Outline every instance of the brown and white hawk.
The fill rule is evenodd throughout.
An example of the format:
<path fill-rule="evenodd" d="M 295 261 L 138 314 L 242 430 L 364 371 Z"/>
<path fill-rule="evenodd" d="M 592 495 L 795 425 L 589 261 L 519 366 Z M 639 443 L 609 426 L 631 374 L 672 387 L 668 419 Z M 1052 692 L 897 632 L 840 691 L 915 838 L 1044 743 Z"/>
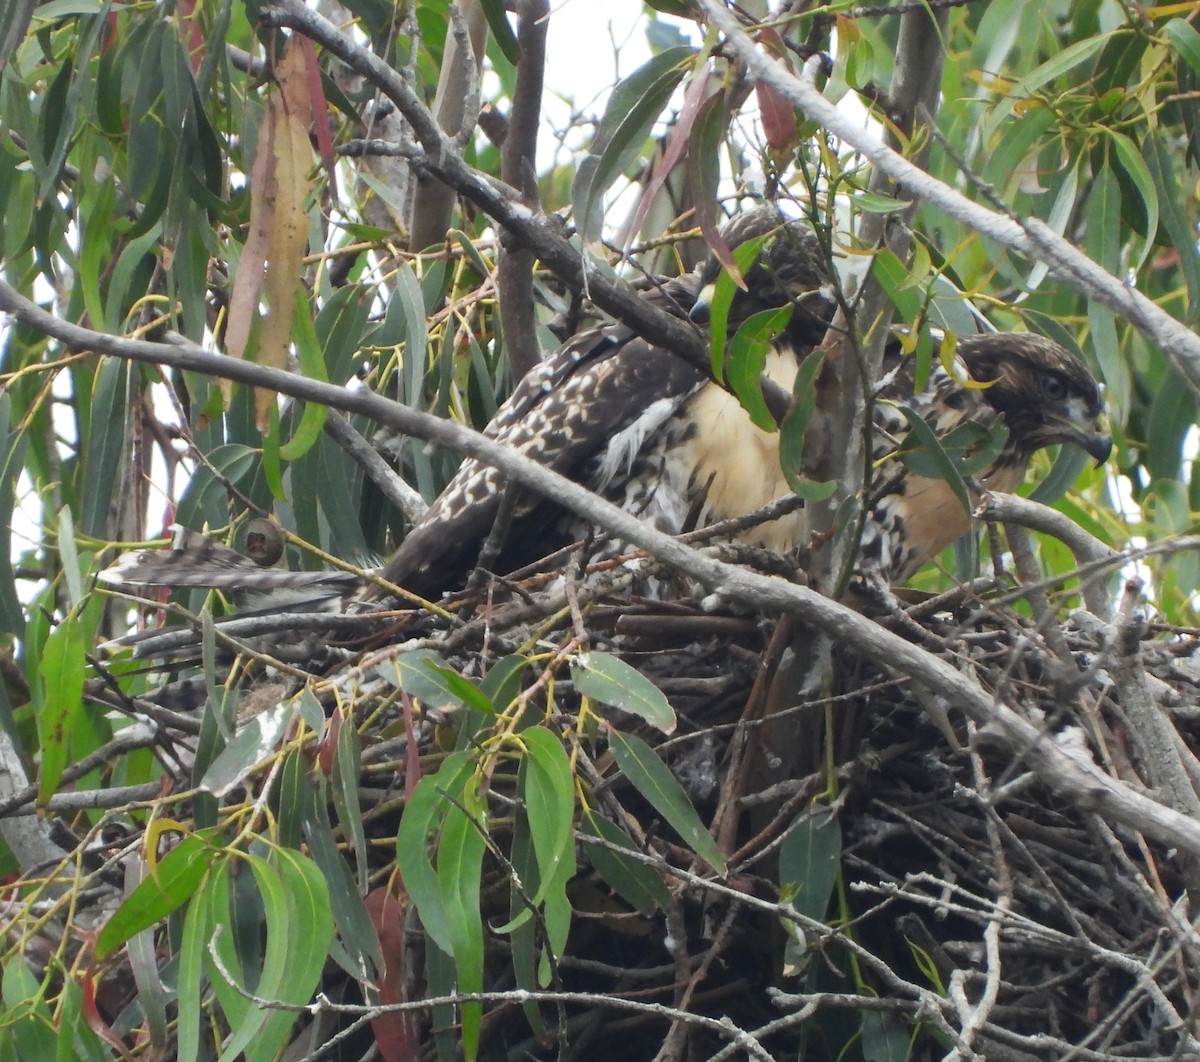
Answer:
<path fill-rule="evenodd" d="M 527 374 L 484 431 L 671 534 L 755 511 L 792 493 L 780 470 L 778 436 L 756 427 L 736 399 L 695 366 L 666 349 L 645 341 L 624 324 L 594 327 L 571 340 Z M 823 339 L 836 306 L 822 248 L 806 222 L 784 220 L 773 208 L 760 208 L 733 219 L 721 232 L 731 249 L 762 240 L 760 251 L 729 306 L 729 331 L 759 311 L 791 306 L 791 319 L 767 354 L 763 373 L 790 395 L 801 358 Z M 469 458 L 382 570 L 384 579 L 428 597 L 462 582 L 500 509 L 505 479 L 498 470 Z M 585 535 L 588 528 L 550 500 L 525 493 L 518 500 L 496 568 L 502 574 Z M 714 257 L 692 275 L 670 281 L 649 297 L 669 312 L 706 322 L 710 289 L 722 268 Z M 799 517 L 794 514 L 743 532 L 742 541 L 786 553 L 799 539 Z"/>
<path fill-rule="evenodd" d="M 738 401 L 695 366 L 616 323 L 587 330 L 557 350 L 522 380 L 484 432 L 672 533 L 748 514 L 791 493 L 780 463 L 779 434 L 757 428 Z M 926 385 L 917 393 L 915 360 L 891 349 L 875 398 L 872 477 L 857 562 L 858 582 L 883 586 L 899 584 L 970 528 L 970 516 L 946 478 L 915 458 L 914 418 L 926 425 L 935 437 L 984 462 L 972 479 L 987 489 L 1012 490 L 1020 483 L 1032 454 L 1047 445 L 1074 443 L 1102 462 L 1110 450 L 1099 386 L 1080 357 L 1048 339 L 1029 333 L 987 333 L 960 338 L 948 365 L 936 357 Z M 792 307 L 791 321 L 767 354 L 765 374 L 790 393 L 801 361 L 824 336 L 834 311 L 831 277 L 818 240 L 806 222 L 786 221 L 769 207 L 734 218 L 723 233 L 731 247 L 762 238 L 762 249 L 730 307 L 729 328 L 763 308 Z M 428 598 L 463 585 L 500 511 L 505 482 L 499 471 L 469 458 L 380 572 L 386 580 Z M 251 591 L 289 585 L 289 574 L 238 563 L 222 578 L 210 555 L 202 566 L 187 545 L 172 552 L 149 551 L 127 557 L 105 576 L 109 583 L 232 587 Z M 589 530 L 551 499 L 520 493 L 493 569 L 502 574 L 543 556 Z M 705 322 L 709 286 L 721 270 L 714 259 L 695 274 L 669 281 L 648 297 L 674 314 Z M 740 540 L 784 554 L 806 545 L 802 512 L 742 531 Z M 345 573 L 303 573 L 290 577 L 319 597 L 344 586 Z"/>
<path fill-rule="evenodd" d="M 989 332 L 959 338 L 950 361 L 936 353 L 926 386 L 918 393 L 915 388 L 915 359 L 888 351 L 874 409 L 873 474 L 866 501 L 867 515 L 858 550 L 858 579 L 889 585 L 900 584 L 971 529 L 971 518 L 948 478 L 905 457 L 915 437 L 909 414 L 920 418 L 946 449 L 958 435 L 960 453 L 984 465 L 975 472 L 980 487 L 1008 493 L 1020 486 L 1033 453 L 1052 444 L 1075 443 L 1099 463 L 1106 461 L 1112 449 L 1100 388 L 1082 359 L 1064 347 L 1035 333 Z M 998 452 L 989 452 L 986 443 L 1002 437 Z"/>

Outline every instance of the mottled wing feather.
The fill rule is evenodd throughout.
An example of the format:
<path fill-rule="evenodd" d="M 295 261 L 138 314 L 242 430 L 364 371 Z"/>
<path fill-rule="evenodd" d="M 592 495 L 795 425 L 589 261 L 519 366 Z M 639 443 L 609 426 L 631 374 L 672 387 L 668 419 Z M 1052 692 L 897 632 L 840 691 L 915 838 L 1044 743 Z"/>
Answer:
<path fill-rule="evenodd" d="M 199 533 L 175 525 L 173 543 L 168 549 L 142 550 L 124 554 L 117 564 L 97 574 L 100 581 L 113 586 L 146 586 L 214 589 L 254 593 L 286 588 L 323 587 L 346 590 L 360 582 L 352 573 L 337 571 L 296 572 L 260 566 L 245 556 Z"/>
<path fill-rule="evenodd" d="M 621 326 L 607 326 L 581 336 L 527 376 L 490 425 L 488 434 L 549 468 L 580 481 L 614 436 L 628 428 L 655 402 L 681 403 L 704 382 L 700 372 L 678 357 L 648 343 Z M 408 536 L 382 572 L 385 578 L 421 594 L 439 590 L 466 575 L 499 510 L 505 477 L 496 469 L 468 458 L 422 522 Z M 560 544 L 563 536 L 554 517 L 543 512 L 542 499 L 527 495 L 518 506 L 510 533 L 509 564 L 543 555 Z"/>

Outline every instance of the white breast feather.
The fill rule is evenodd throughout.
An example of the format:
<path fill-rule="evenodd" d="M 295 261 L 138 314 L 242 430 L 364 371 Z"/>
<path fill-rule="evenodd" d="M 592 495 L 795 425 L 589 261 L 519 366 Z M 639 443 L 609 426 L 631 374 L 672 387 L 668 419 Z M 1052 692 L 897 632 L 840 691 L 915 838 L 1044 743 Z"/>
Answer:
<path fill-rule="evenodd" d="M 602 457 L 596 472 L 596 490 L 601 493 L 619 474 L 628 476 L 647 439 L 673 415 L 681 403 L 679 396 L 659 399 L 651 403 L 633 422 L 613 436 Z"/>

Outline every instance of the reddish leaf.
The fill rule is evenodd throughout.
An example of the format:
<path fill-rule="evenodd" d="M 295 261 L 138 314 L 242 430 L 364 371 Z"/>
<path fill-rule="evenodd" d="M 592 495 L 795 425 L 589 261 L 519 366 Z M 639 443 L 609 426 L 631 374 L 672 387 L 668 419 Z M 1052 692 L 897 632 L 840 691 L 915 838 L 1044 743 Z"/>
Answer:
<path fill-rule="evenodd" d="M 336 167 L 328 105 L 325 97 L 313 41 L 301 36 L 299 42 L 302 50 L 306 68 L 306 80 L 309 94 L 312 117 L 312 126 L 317 142 L 319 153 L 328 175 L 336 200 Z"/>
<path fill-rule="evenodd" d="M 133 1057 L 121 1039 L 102 1017 L 96 1004 L 96 995 L 97 987 L 94 972 L 90 970 L 79 979 L 82 996 L 82 1013 L 85 1021 L 89 1028 L 128 1062 L 134 1062 Z"/>
<path fill-rule="evenodd" d="M 694 73 L 685 90 L 684 101 L 675 121 L 668 132 L 663 152 L 656 162 L 650 177 L 622 238 L 622 242 L 627 245 L 631 242 L 645 220 L 659 192 L 681 159 L 685 156 L 693 124 L 702 104 L 707 97 L 712 74 L 705 65 Z"/>
<path fill-rule="evenodd" d="M 798 125 L 795 112 L 791 105 L 770 86 L 760 81 L 755 87 L 755 91 L 759 106 L 762 126 L 769 148 L 775 152 L 788 152 L 795 146 L 798 132 Z"/>
<path fill-rule="evenodd" d="M 715 157 L 727 127 L 728 111 L 725 94 L 721 92 L 708 97 L 701 106 L 690 133 L 688 143 L 689 164 L 687 173 L 691 196 L 697 219 L 706 243 L 731 278 L 739 288 L 745 289 L 745 283 L 728 245 L 720 233 L 716 213 L 718 172 L 716 167 L 707 166 L 704 161 Z"/>
<path fill-rule="evenodd" d="M 376 888 L 365 897 L 364 904 L 377 934 L 386 968 L 377 983 L 380 1004 L 390 1005 L 404 1002 L 405 954 L 403 923 L 407 906 L 407 897 L 398 897 L 386 888 Z M 411 1012 L 389 1011 L 372 1017 L 372 1026 L 379 1051 L 385 1062 L 411 1062 L 418 1057 L 419 1043 L 418 1033 Z"/>
<path fill-rule="evenodd" d="M 421 779 L 420 762 L 416 751 L 419 747 L 415 729 L 412 699 L 406 691 L 401 690 L 401 701 L 407 747 L 405 766 L 405 794 L 406 800 L 411 797 Z"/>
<path fill-rule="evenodd" d="M 328 719 L 325 731 L 317 750 L 317 763 L 322 773 L 327 777 L 331 777 L 340 733 L 344 718 L 340 711 L 334 711 Z"/>
<path fill-rule="evenodd" d="M 178 11 L 184 25 L 189 63 L 194 74 L 199 72 L 203 56 L 206 40 L 203 28 L 195 15 L 196 0 L 179 0 Z"/>

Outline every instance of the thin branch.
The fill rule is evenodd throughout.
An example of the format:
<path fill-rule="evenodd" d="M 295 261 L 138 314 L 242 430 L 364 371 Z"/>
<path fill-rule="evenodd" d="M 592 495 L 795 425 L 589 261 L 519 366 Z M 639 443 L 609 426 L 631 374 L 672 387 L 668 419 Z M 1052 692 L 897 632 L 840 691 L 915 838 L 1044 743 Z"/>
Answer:
<path fill-rule="evenodd" d="M 426 153 L 423 168 L 470 200 L 532 250 L 547 268 L 577 290 L 587 289 L 591 301 L 651 342 L 660 344 L 707 372 L 711 372 L 711 359 L 707 344 L 696 327 L 646 302 L 624 282 L 601 271 L 579 248 L 572 245 L 545 216 L 525 205 L 520 191 L 473 170 L 455 149 L 453 139 L 442 132 L 430 112 L 403 77 L 372 52 L 364 48 L 296 0 L 283 0 L 262 9 L 259 20 L 266 26 L 293 28 L 311 38 L 377 87 L 400 109 Z"/>
<path fill-rule="evenodd" d="M 409 522 L 414 524 L 423 518 L 429 507 L 418 491 L 397 474 L 372 445 L 354 427 L 349 420 L 331 409 L 325 423 L 325 430 L 363 469 L 392 505 L 402 513 Z"/>
<path fill-rule="evenodd" d="M 1113 606 L 1103 581 L 1108 574 L 1127 560 L 1122 554 L 1088 533 L 1076 523 L 1061 513 L 1037 502 L 1017 496 L 996 492 L 987 492 L 975 514 L 977 518 L 1017 525 L 1059 539 L 1070 549 L 1079 567 L 1087 566 L 1102 574 L 1081 580 L 1082 593 L 1088 610 L 1102 619 L 1111 620 Z"/>

